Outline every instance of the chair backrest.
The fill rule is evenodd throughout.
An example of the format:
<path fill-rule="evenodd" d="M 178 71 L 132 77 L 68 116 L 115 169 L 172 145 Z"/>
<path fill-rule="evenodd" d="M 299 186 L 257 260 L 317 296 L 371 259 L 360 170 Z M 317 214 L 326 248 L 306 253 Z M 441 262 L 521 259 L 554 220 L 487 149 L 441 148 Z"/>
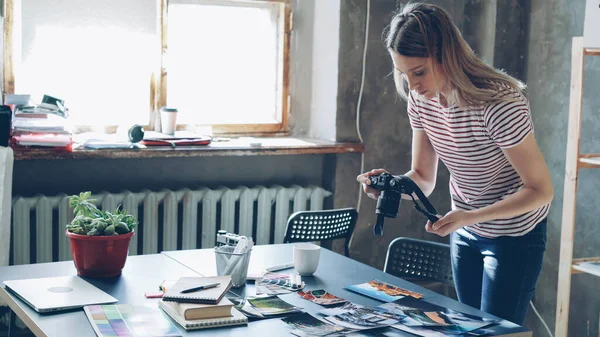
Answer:
<path fill-rule="evenodd" d="M 409 280 L 424 280 L 435 281 L 454 286 L 451 264 L 450 251 L 450 246 L 446 244 L 404 237 L 399 237 L 392 241 L 388 248 L 384 269 L 384 272 Z"/>
<path fill-rule="evenodd" d="M 330 240 L 341 238 L 345 238 L 345 255 L 349 257 L 349 241 L 354 229 L 358 216 L 356 209 L 352 208 L 346 208 L 342 209 L 325 210 L 311 211 L 302 211 L 292 214 L 288 219 L 284 243 L 317 241 Z"/>

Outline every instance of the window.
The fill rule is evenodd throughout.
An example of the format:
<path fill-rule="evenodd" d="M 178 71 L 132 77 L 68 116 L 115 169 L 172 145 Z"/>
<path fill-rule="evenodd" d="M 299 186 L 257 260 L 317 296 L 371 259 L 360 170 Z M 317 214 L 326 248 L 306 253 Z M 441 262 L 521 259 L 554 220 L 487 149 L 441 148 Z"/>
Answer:
<path fill-rule="evenodd" d="M 208 124 L 217 132 L 279 132 L 287 129 L 289 28 L 290 0 L 250 1 L 212 0 L 114 0 L 92 1 L 68 0 L 6 0 L 7 5 L 14 9 L 7 11 L 7 29 L 11 29 L 5 57 L 5 93 L 30 93 L 34 99 L 46 94 L 64 99 L 69 108 L 71 121 L 80 131 L 95 127 L 103 127 L 112 132 L 116 126 L 146 125 L 150 129 L 159 124 L 157 111 L 162 106 L 178 107 L 178 128 Z"/>

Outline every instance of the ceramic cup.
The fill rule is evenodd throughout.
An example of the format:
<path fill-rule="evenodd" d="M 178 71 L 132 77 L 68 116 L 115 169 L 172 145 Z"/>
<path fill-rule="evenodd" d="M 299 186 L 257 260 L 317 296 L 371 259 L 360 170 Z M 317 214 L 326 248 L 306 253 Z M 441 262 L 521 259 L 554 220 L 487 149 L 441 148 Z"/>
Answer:
<path fill-rule="evenodd" d="M 321 247 L 311 243 L 298 243 L 294 244 L 293 255 L 294 269 L 302 276 L 309 276 L 313 274 L 316 270 L 319 264 L 320 252 Z"/>

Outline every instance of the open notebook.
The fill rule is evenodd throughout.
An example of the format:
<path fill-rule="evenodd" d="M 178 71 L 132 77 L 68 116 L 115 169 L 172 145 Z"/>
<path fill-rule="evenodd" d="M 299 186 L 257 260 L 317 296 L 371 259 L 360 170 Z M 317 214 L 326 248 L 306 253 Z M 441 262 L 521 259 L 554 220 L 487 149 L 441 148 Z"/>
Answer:
<path fill-rule="evenodd" d="M 237 325 L 246 325 L 248 322 L 248 318 L 232 306 L 231 311 L 232 316 L 228 317 L 214 318 L 195 320 L 187 320 L 178 313 L 176 307 L 176 303 L 172 302 L 159 301 L 159 307 L 186 330 L 202 329 Z"/>
<path fill-rule="evenodd" d="M 213 277 L 181 277 L 169 288 L 167 288 L 166 292 L 163 296 L 163 301 L 168 301 L 184 303 L 217 304 L 229 290 L 231 286 L 231 276 L 215 276 Z M 219 286 L 213 288 L 187 293 L 181 293 L 182 290 L 214 283 L 219 283 Z"/>

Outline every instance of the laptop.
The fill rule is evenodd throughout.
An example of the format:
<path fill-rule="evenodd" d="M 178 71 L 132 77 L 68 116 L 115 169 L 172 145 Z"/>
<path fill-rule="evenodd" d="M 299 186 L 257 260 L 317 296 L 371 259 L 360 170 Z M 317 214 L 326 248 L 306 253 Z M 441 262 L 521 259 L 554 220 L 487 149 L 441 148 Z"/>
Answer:
<path fill-rule="evenodd" d="M 583 43 L 585 48 L 600 48 L 600 0 L 587 0 L 586 3 L 584 25 Z"/>
<path fill-rule="evenodd" d="M 7 289 L 29 305 L 36 311 L 40 313 L 45 313 L 80 308 L 86 305 L 114 303 L 118 300 L 79 277 L 77 276 L 67 276 L 63 277 L 38 278 L 3 281 Z"/>

